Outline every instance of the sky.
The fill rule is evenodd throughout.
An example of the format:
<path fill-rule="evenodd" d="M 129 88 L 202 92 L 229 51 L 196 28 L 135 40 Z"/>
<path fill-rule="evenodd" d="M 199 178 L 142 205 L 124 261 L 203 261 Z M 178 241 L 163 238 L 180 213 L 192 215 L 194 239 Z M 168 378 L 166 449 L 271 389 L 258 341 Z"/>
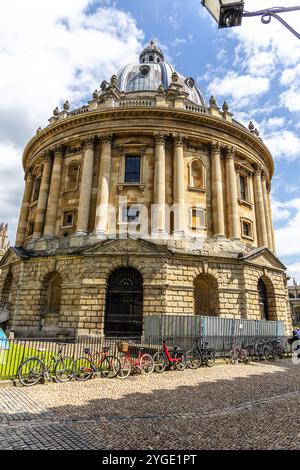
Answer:
<path fill-rule="evenodd" d="M 123 65 L 136 61 L 143 47 L 153 38 L 162 48 L 166 58 L 181 74 L 195 78 L 207 101 L 213 93 L 220 107 L 225 99 L 235 118 L 247 126 L 251 119 L 258 129 L 263 140 L 271 151 L 275 161 L 275 172 L 272 182 L 272 208 L 275 231 L 277 254 L 288 268 L 288 274 L 300 284 L 300 41 L 274 19 L 267 25 L 262 24 L 259 17 L 244 18 L 241 27 L 220 30 L 198 0 L 25 0 L 2 0 L 0 22 L 0 222 L 9 223 L 9 240 L 14 243 L 24 185 L 24 175 L 21 161 L 23 149 L 39 126 L 45 127 L 56 106 L 61 107 L 67 98 L 73 109 L 84 104 L 104 79 L 109 80 Z M 253 11 L 278 5 L 274 0 L 245 0 L 245 11 Z M 300 12 L 283 14 L 284 19 L 300 32 Z M 295 0 L 284 0 L 284 6 L 295 6 Z"/>

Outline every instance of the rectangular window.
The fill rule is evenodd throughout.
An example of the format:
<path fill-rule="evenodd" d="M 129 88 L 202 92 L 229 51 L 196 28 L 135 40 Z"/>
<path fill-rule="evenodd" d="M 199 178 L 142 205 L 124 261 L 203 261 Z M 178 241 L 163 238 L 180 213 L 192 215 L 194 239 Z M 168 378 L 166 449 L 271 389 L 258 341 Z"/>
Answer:
<path fill-rule="evenodd" d="M 201 208 L 197 207 L 193 207 L 191 210 L 191 223 L 190 223 L 192 230 L 195 230 L 200 229 L 205 227 L 205 210 Z"/>
<path fill-rule="evenodd" d="M 122 210 L 122 222 L 127 223 L 134 222 L 139 223 L 140 213 L 140 212 L 139 208 L 133 206 L 129 206 L 127 207 L 123 207 Z"/>
<path fill-rule="evenodd" d="M 72 227 L 73 225 L 73 221 L 74 213 L 71 211 L 66 211 L 68 212 L 64 212 L 63 222 L 63 226 L 66 227 Z"/>
<path fill-rule="evenodd" d="M 125 157 L 125 183 L 136 183 L 140 182 L 141 157 L 138 155 L 131 155 Z"/>
<path fill-rule="evenodd" d="M 240 175 L 240 196 L 242 200 L 247 201 L 247 178 L 245 177 L 246 176 Z"/>
<path fill-rule="evenodd" d="M 252 238 L 252 228 L 251 223 L 246 221 L 242 221 L 242 235 L 243 237 Z"/>

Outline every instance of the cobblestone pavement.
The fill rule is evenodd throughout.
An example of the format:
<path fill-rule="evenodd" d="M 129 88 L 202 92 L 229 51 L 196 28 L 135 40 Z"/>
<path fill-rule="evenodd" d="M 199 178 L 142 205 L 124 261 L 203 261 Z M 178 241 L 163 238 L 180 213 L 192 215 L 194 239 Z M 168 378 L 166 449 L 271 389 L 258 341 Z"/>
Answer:
<path fill-rule="evenodd" d="M 144 449 L 181 449 L 300 449 L 300 431 L 295 418 L 300 412 L 300 366 L 293 365 L 290 359 L 275 362 L 233 366 L 218 366 L 196 370 L 175 371 L 149 376 L 134 376 L 124 380 L 95 379 L 84 383 L 77 383 L 40 385 L 29 389 L 19 388 L 0 389 L 0 449 Z"/>

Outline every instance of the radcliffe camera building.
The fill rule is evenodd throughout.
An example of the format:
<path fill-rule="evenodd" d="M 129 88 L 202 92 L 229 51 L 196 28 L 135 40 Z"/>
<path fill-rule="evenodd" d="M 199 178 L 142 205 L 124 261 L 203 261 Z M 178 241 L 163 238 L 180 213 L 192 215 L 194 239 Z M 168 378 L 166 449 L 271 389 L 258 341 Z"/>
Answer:
<path fill-rule="evenodd" d="M 193 78 L 183 76 L 165 61 L 162 51 L 152 42 L 141 52 L 138 63 L 126 65 L 108 82 L 104 80 L 87 105 L 73 111 L 67 101 L 62 111 L 55 109 L 47 127 L 39 130 L 26 146 L 23 156 L 25 187 L 15 246 L 10 248 L 1 261 L 0 300 L 9 304 L 9 313 L 6 327 L 18 334 L 111 334 L 117 330 L 142 334 L 145 316 L 171 314 L 185 314 L 252 319 L 284 320 L 286 334 L 292 329 L 288 302 L 286 269 L 276 256 L 270 202 L 270 190 L 274 167 L 272 156 L 251 122 L 248 129 L 234 120 L 226 102 L 220 108 L 213 97 L 207 102 Z"/>

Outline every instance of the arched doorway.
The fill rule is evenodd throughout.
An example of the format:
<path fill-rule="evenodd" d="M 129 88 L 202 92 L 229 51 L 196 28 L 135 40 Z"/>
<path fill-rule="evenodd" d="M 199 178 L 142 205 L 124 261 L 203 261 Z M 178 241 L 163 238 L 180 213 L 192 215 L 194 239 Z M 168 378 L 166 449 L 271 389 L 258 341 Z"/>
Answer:
<path fill-rule="evenodd" d="M 7 329 L 8 325 L 11 307 L 10 300 L 11 296 L 11 292 L 13 281 L 13 275 L 10 271 L 6 277 L 4 283 L 1 294 L 0 315 L 0 326 L 4 331 Z"/>
<path fill-rule="evenodd" d="M 211 316 L 218 316 L 219 314 L 218 282 L 212 275 L 206 274 L 200 274 L 194 281 L 194 312 L 196 315 Z"/>
<path fill-rule="evenodd" d="M 61 275 L 57 272 L 52 272 L 47 274 L 43 280 L 42 285 L 40 302 L 41 324 L 41 328 L 45 331 L 55 331 L 58 327 L 59 317 L 61 305 L 62 285 L 62 279 Z"/>
<path fill-rule="evenodd" d="M 105 335 L 122 335 L 131 334 L 140 336 L 142 334 L 143 322 L 143 279 L 140 273 L 135 269 L 122 267 L 114 271 L 108 279 L 106 305 L 105 330 Z"/>
<path fill-rule="evenodd" d="M 267 290 L 265 284 L 262 279 L 259 279 L 258 284 L 259 299 L 259 303 L 261 314 L 261 319 L 264 320 L 269 320 L 269 314 L 268 301 Z"/>

